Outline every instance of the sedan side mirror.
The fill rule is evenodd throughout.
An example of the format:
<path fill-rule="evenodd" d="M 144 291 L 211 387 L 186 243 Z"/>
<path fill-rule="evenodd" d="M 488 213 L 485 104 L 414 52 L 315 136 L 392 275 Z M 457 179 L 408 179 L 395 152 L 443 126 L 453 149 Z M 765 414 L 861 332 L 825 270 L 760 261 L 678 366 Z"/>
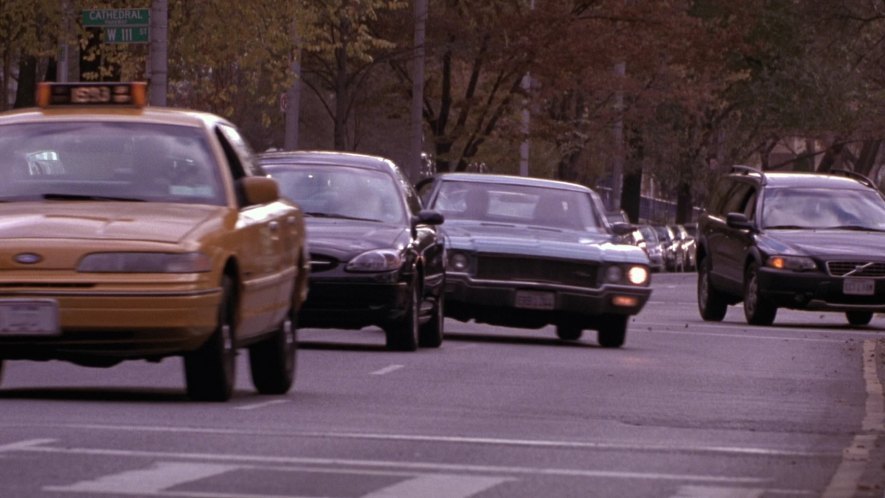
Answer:
<path fill-rule="evenodd" d="M 413 238 L 416 234 L 416 227 L 421 224 L 428 225 L 439 225 L 444 223 L 444 216 L 439 212 L 431 210 L 421 210 L 419 213 L 411 218 L 411 227 Z"/>
<path fill-rule="evenodd" d="M 635 228 L 632 224 L 621 222 L 616 222 L 611 224 L 612 231 L 619 236 L 624 236 L 629 234 L 633 232 Z"/>
<path fill-rule="evenodd" d="M 753 230 L 754 228 L 753 223 L 748 219 L 746 215 L 742 213 L 733 212 L 727 214 L 726 221 L 727 226 L 731 228 Z"/>

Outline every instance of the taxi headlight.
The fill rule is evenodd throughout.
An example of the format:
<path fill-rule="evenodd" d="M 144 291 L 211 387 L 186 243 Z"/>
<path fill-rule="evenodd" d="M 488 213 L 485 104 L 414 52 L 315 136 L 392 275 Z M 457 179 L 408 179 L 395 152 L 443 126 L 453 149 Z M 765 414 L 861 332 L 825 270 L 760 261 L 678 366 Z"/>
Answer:
<path fill-rule="evenodd" d="M 200 252 L 180 253 L 126 252 L 128 253 L 93 253 L 86 256 L 81 260 L 77 268 L 78 272 L 123 273 L 194 273 L 209 272 L 211 268 L 211 262 L 208 256 Z"/>
<path fill-rule="evenodd" d="M 627 274 L 628 281 L 632 284 L 637 285 L 643 285 L 648 281 L 649 275 L 647 268 L 640 266 L 633 266 L 628 269 Z"/>
<path fill-rule="evenodd" d="M 813 259 L 803 256 L 781 256 L 780 255 L 770 257 L 767 262 L 767 265 L 773 268 L 785 270 L 803 271 L 808 270 L 815 270 L 817 266 Z"/>
<path fill-rule="evenodd" d="M 390 249 L 368 251 L 363 253 L 350 260 L 345 267 L 345 271 L 354 272 L 378 272 L 394 270 L 398 269 L 402 263 L 402 258 L 397 251 Z"/>
<path fill-rule="evenodd" d="M 467 272 L 469 267 L 469 259 L 465 254 L 461 253 L 454 253 L 449 257 L 448 266 L 448 270 L 456 272 Z"/>

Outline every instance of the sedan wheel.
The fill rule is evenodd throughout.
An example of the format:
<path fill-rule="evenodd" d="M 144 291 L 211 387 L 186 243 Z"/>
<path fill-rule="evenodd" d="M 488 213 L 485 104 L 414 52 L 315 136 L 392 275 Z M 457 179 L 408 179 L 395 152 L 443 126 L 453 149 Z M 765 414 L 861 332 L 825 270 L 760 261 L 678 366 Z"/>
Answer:
<path fill-rule="evenodd" d="M 624 315 L 615 315 L 602 318 L 599 326 L 597 338 L 599 345 L 606 348 L 619 348 L 624 344 L 626 335 L 628 316 Z"/>
<path fill-rule="evenodd" d="M 713 321 L 718 322 L 723 320 L 727 312 L 727 304 L 722 294 L 711 286 L 709 275 L 711 263 L 708 256 L 702 260 L 698 268 L 697 293 L 697 298 L 700 315 L 706 321 Z"/>
<path fill-rule="evenodd" d="M 440 347 L 443 341 L 444 333 L 444 305 L 445 301 L 444 292 L 440 290 L 440 295 L 436 300 L 430 320 L 426 323 L 420 326 L 419 335 L 419 347 L 436 348 Z"/>
<path fill-rule="evenodd" d="M 296 314 L 291 310 L 287 317 L 277 330 L 268 338 L 249 347 L 250 366 L 253 384 L 259 393 L 275 395 L 284 394 L 290 390 L 295 378 L 297 351 L 297 343 Z"/>
<path fill-rule="evenodd" d="M 850 311 L 845 314 L 850 325 L 857 326 L 861 326 L 868 325 L 871 321 L 873 317 L 873 312 L 857 311 Z"/>
<path fill-rule="evenodd" d="M 559 339 L 568 341 L 572 341 L 580 339 L 583 333 L 583 329 L 580 325 L 573 323 L 564 323 L 556 325 L 556 334 Z"/>
<path fill-rule="evenodd" d="M 410 298 L 404 315 L 399 321 L 389 324 L 385 327 L 386 343 L 387 348 L 391 350 L 402 351 L 413 351 L 417 350 L 419 338 L 419 322 L 420 304 L 417 274 L 416 272 L 412 279 L 409 291 Z"/>
<path fill-rule="evenodd" d="M 746 274 L 744 300 L 743 305 L 746 321 L 752 325 L 771 325 L 774 321 L 778 308 L 763 301 L 759 294 L 758 271 L 758 264 L 752 263 L 749 267 Z"/>
<path fill-rule="evenodd" d="M 222 298 L 219 306 L 217 327 L 215 331 L 200 348 L 184 355 L 184 363 L 188 396 L 196 400 L 207 401 L 226 401 L 232 396 L 235 377 L 235 301 L 233 292 L 234 286 L 231 277 L 225 276 L 222 281 Z"/>

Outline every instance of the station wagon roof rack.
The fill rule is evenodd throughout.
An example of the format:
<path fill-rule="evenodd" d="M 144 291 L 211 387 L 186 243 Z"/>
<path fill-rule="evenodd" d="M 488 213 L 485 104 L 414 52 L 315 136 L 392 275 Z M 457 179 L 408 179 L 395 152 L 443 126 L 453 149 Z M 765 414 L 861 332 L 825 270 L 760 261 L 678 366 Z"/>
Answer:
<path fill-rule="evenodd" d="M 751 166 L 745 165 L 733 165 L 731 171 L 734 174 L 755 175 L 759 176 L 763 185 L 767 184 L 767 179 L 765 173 L 760 169 Z"/>
<path fill-rule="evenodd" d="M 843 176 L 857 180 L 861 183 L 865 185 L 874 189 L 878 189 L 878 186 L 868 177 L 860 173 L 851 170 L 845 169 L 833 169 L 829 171 L 829 174 Z"/>

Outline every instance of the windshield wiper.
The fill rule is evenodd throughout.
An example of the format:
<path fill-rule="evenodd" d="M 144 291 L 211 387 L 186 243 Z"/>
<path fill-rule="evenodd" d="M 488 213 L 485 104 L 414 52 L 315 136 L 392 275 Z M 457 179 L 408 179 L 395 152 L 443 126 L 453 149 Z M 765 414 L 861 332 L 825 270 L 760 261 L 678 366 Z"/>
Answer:
<path fill-rule="evenodd" d="M 331 218 L 353 220 L 360 221 L 381 222 L 382 220 L 367 218 L 351 216 L 336 213 L 314 212 L 304 212 L 304 216 L 312 217 Z"/>
<path fill-rule="evenodd" d="M 857 231 L 873 231 L 880 232 L 885 230 L 873 227 L 868 226 L 856 225 L 842 225 L 838 226 L 834 226 L 823 228 L 826 229 L 848 230 Z"/>
<path fill-rule="evenodd" d="M 814 227 L 812 227 L 793 225 L 774 225 L 770 226 L 766 226 L 765 229 L 810 229 Z"/>
<path fill-rule="evenodd" d="M 91 195 L 78 194 L 58 193 L 47 193 L 42 195 L 42 198 L 46 200 L 72 200 L 95 201 L 111 201 L 134 202 L 147 202 L 143 199 L 137 198 Z"/>

